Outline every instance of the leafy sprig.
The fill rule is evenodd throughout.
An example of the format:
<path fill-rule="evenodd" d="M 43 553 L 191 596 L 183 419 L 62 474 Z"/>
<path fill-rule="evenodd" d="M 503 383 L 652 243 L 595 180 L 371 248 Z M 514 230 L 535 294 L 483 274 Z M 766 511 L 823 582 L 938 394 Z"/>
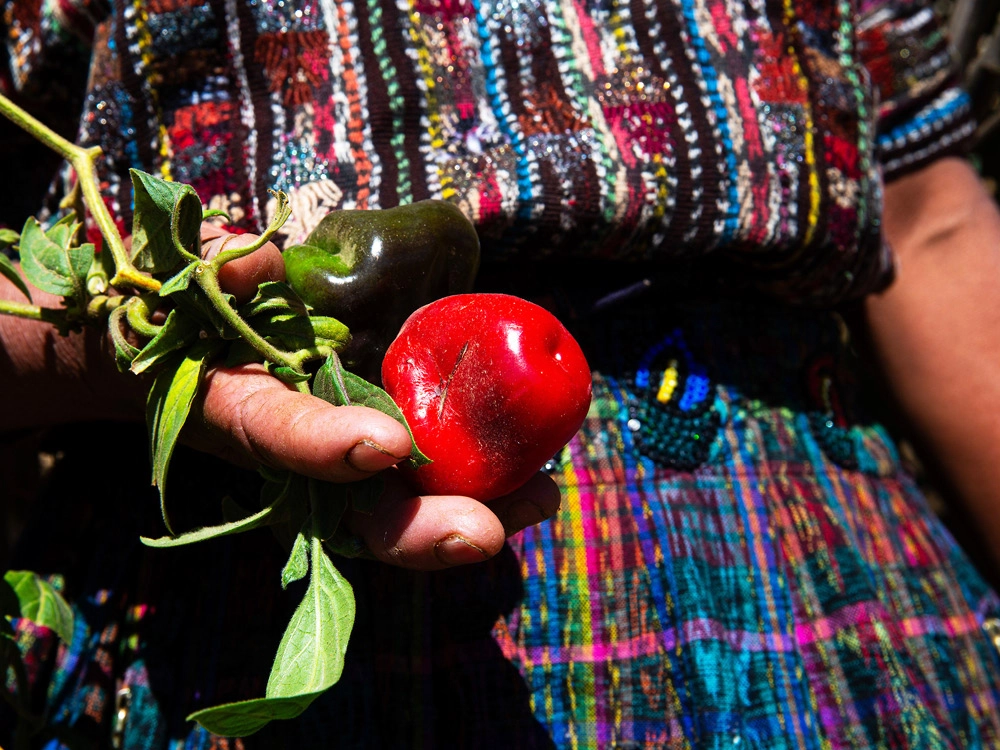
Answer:
<path fill-rule="evenodd" d="M 333 318 L 315 315 L 286 283 L 264 282 L 252 300 L 238 307 L 218 283 L 222 266 L 255 251 L 269 241 L 291 214 L 285 194 L 275 191 L 276 215 L 257 242 L 224 250 L 211 260 L 201 258 L 201 223 L 220 212 L 205 209 L 193 188 L 132 169 L 134 211 L 129 252 L 101 197 L 95 168 L 102 154 L 99 148 L 82 148 L 63 139 L 0 95 L 0 112 L 65 158 L 77 174 L 71 204 L 82 204 L 100 229 L 107 253 L 81 241 L 83 216 L 72 210 L 48 228 L 29 217 L 20 233 L 0 229 L 0 273 L 18 288 L 27 302 L 0 300 L 0 313 L 49 322 L 65 335 L 86 325 L 107 327 L 119 370 L 150 377 L 146 411 L 153 485 L 157 486 L 167 537 L 141 540 L 150 547 L 171 548 L 268 526 L 290 549 L 288 561 L 277 578 L 283 587 L 308 577 L 306 592 L 280 642 L 263 698 L 200 710 L 189 717 L 220 735 L 241 736 L 253 733 L 272 720 L 297 716 L 339 679 L 356 609 L 350 585 L 337 570 L 325 546 L 333 540 L 349 507 L 370 513 L 381 490 L 379 476 L 346 487 L 260 467 L 264 481 L 258 510 L 227 507 L 227 522 L 217 526 L 177 532 L 171 523 L 166 492 L 169 465 L 183 426 L 213 364 L 259 362 L 290 386 L 338 405 L 359 404 L 378 409 L 406 425 L 406 419 L 386 392 L 343 368 L 338 355 L 351 340 L 347 327 Z M 0 658 L 15 678 L 13 692 L 0 685 L 0 694 L 18 711 L 22 739 L 42 730 L 40 718 L 29 713 L 22 700 L 26 683 L 11 621 L 24 617 L 50 627 L 67 642 L 73 636 L 73 613 L 51 585 L 31 573 L 9 572 L 0 588 Z M 62 306 L 51 308 L 34 304 L 29 285 L 61 298 Z M 415 446 L 410 460 L 418 466 L 429 461 Z M 5 249 L 18 255 L 19 266 L 4 254 Z"/>

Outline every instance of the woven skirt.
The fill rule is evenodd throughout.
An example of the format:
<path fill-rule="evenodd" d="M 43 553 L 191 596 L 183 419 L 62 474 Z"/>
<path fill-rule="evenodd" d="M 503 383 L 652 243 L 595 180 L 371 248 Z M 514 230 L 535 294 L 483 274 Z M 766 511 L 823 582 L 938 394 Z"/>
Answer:
<path fill-rule="evenodd" d="M 359 560 L 337 561 L 356 589 L 358 615 L 342 680 L 295 721 L 276 723 L 241 741 L 212 737 L 184 719 L 198 707 L 263 695 L 270 660 L 302 589 L 279 589 L 282 549 L 262 530 L 181 550 L 149 550 L 136 543 L 139 532 L 156 534 L 157 503 L 140 478 L 127 489 L 86 490 L 79 481 L 88 468 L 86 440 L 63 435 L 63 457 L 14 564 L 53 575 L 76 604 L 78 633 L 68 648 L 40 628 L 19 627 L 33 681 L 33 700 L 52 728 L 39 744 L 49 748 L 115 745 L 128 748 L 724 748 L 728 749 L 1000 748 L 1000 658 L 990 634 L 1000 629 L 1000 602 L 925 502 L 886 431 L 866 410 L 850 339 L 839 316 L 745 303 L 678 301 L 656 295 L 606 312 L 569 317 L 595 368 L 593 404 L 581 432 L 546 468 L 564 491 L 559 515 L 510 539 L 500 556 L 482 565 L 426 575 Z M 217 508 L 222 495 L 253 498 L 255 479 L 182 450 L 171 478 L 171 490 L 192 506 Z M 139 435 L 122 450 L 145 450 Z M 184 487 L 197 477 L 200 497 Z"/>

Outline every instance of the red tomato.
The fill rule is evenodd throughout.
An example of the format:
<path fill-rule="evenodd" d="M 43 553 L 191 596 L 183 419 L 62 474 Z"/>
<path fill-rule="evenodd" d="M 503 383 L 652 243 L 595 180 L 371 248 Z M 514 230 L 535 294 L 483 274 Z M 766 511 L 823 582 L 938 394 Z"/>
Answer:
<path fill-rule="evenodd" d="M 407 319 L 382 361 L 383 385 L 405 414 L 418 446 L 434 462 L 410 472 L 423 493 L 464 495 L 485 501 L 504 495 L 521 486 L 570 440 L 584 421 L 591 399 L 591 372 L 578 343 L 550 312 L 521 298 L 500 294 L 465 294 L 445 297 L 417 310 Z"/>

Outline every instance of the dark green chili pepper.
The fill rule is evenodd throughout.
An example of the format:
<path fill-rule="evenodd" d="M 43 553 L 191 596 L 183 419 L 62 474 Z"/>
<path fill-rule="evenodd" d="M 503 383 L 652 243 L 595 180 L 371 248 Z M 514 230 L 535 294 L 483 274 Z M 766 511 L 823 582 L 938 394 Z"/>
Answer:
<path fill-rule="evenodd" d="M 407 317 L 419 307 L 443 296 L 471 291 L 479 263 L 479 241 L 473 226 L 457 207 L 444 201 L 426 201 L 384 210 L 350 210 L 333 212 L 325 217 L 302 245 L 291 246 L 284 251 L 288 284 L 319 314 L 334 317 L 350 327 L 351 343 L 341 355 L 346 368 L 378 383 L 380 365 L 385 351 Z"/>

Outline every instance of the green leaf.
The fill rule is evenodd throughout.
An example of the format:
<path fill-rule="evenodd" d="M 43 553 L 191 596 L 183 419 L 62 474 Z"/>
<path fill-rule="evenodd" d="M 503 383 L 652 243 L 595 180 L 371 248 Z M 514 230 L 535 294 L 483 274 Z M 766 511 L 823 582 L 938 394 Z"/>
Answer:
<path fill-rule="evenodd" d="M 71 212 L 61 218 L 49 227 L 45 234 L 51 241 L 61 246 L 67 247 L 73 244 L 81 225 L 76 219 L 76 214 Z"/>
<path fill-rule="evenodd" d="M 212 539 L 248 531 L 274 522 L 278 511 L 288 496 L 288 491 L 291 475 L 289 475 L 284 484 L 278 492 L 264 508 L 257 512 L 219 525 L 204 527 L 178 535 L 156 538 L 140 537 L 142 543 L 147 546 L 155 548 L 165 548 L 178 547 Z"/>
<path fill-rule="evenodd" d="M 281 581 L 282 589 L 286 589 L 288 585 L 305 577 L 308 572 L 309 557 L 308 552 L 308 541 L 304 533 L 300 532 L 295 539 L 288 559 L 281 573 Z M 310 518 L 306 523 L 312 523 Z"/>
<path fill-rule="evenodd" d="M 165 505 L 166 478 L 170 460 L 179 435 L 200 386 L 208 360 L 218 347 L 218 341 L 202 340 L 193 345 L 186 353 L 175 355 L 156 376 L 147 399 L 146 417 L 150 437 L 151 457 L 153 468 L 152 484 L 159 488 L 162 515 L 168 530 L 173 535 Z"/>
<path fill-rule="evenodd" d="M 321 694 L 338 681 L 342 673 L 347 645 L 355 616 L 355 602 L 351 586 L 337 570 L 322 548 L 319 538 L 313 537 L 309 540 L 310 552 L 310 581 L 305 595 L 292 617 L 281 641 L 266 689 L 265 698 L 229 704 L 202 710 L 188 717 L 215 734 L 232 737 L 252 734 L 273 720 L 294 718 L 299 715 Z"/>
<path fill-rule="evenodd" d="M 193 187 L 180 183 L 168 182 L 133 168 L 131 172 L 135 203 L 132 236 L 132 260 L 139 269 L 151 273 L 170 272 L 186 259 L 178 250 L 174 242 L 175 233 L 182 246 L 187 250 L 199 241 L 202 205 Z"/>
<path fill-rule="evenodd" d="M 202 324 L 202 327 L 209 331 L 214 331 L 225 340 L 235 340 L 240 338 L 239 334 L 230 326 L 218 312 L 208 296 L 196 283 L 182 290 L 171 293 L 169 298 L 178 308 Z M 232 295 L 224 295 L 231 305 L 233 301 Z"/>
<path fill-rule="evenodd" d="M 132 362 L 130 369 L 135 374 L 139 374 L 158 364 L 174 352 L 192 343 L 198 338 L 200 331 L 198 324 L 189 317 L 175 309 L 170 311 L 164 324 L 159 332 L 141 351 Z"/>
<path fill-rule="evenodd" d="M 300 715 L 324 690 L 319 690 L 312 694 L 295 696 L 287 698 L 261 698 L 227 704 L 200 710 L 186 717 L 190 721 L 194 721 L 213 734 L 224 737 L 245 737 L 253 734 L 272 721 L 293 719 Z"/>
<path fill-rule="evenodd" d="M 256 296 L 248 303 L 242 306 L 239 311 L 240 315 L 246 319 L 265 313 L 296 313 L 302 315 L 308 314 L 309 307 L 286 282 L 269 281 L 259 285 Z"/>
<path fill-rule="evenodd" d="M 330 539 L 334 536 L 348 506 L 347 490 L 344 484 L 326 482 L 310 477 L 308 481 L 308 489 L 314 527 L 314 533 L 323 541 Z"/>
<path fill-rule="evenodd" d="M 7 256 L 0 252 L 0 273 L 15 285 L 30 301 L 31 299 L 31 294 L 26 284 L 16 266 Z"/>
<path fill-rule="evenodd" d="M 337 319 L 326 316 L 310 316 L 303 314 L 273 311 L 269 314 L 257 315 L 249 322 L 257 332 L 280 347 L 290 351 L 312 348 L 318 346 L 328 346 L 338 351 L 343 349 L 350 342 L 350 333 L 347 327 Z"/>
<path fill-rule="evenodd" d="M 228 522 L 239 522 L 255 514 L 251 511 L 245 508 L 229 495 L 227 495 L 222 498 L 221 505 L 222 517 Z"/>
<path fill-rule="evenodd" d="M 296 371 L 290 367 L 281 365 L 275 365 L 270 362 L 265 362 L 265 368 L 270 374 L 287 383 L 293 383 L 304 382 L 308 380 L 310 376 L 306 373 L 301 373 Z"/>
<path fill-rule="evenodd" d="M 166 297 L 170 295 L 187 289 L 190 283 L 191 277 L 200 264 L 197 262 L 191 262 L 163 284 L 159 291 L 160 297 Z"/>
<path fill-rule="evenodd" d="M 4 249 L 16 245 L 20 235 L 14 230 L 8 228 L 4 228 L 0 230 L 0 249 Z"/>
<path fill-rule="evenodd" d="M 52 585 L 31 571 L 6 571 L 4 579 L 17 597 L 21 617 L 51 629 L 66 643 L 72 642 L 74 626 L 73 612 L 68 604 Z"/>
<path fill-rule="evenodd" d="M 94 245 L 88 243 L 77 247 L 68 247 L 70 237 L 66 237 L 67 245 L 57 243 L 43 231 L 41 226 L 34 217 L 30 217 L 25 224 L 19 244 L 22 271 L 27 280 L 42 291 L 61 296 L 73 296 L 81 300 L 85 298 L 86 277 L 95 255 Z M 64 226 L 53 234 L 59 238 L 68 233 L 68 228 Z"/>
<path fill-rule="evenodd" d="M 226 353 L 224 364 L 225 368 L 231 368 L 250 363 L 259 363 L 265 360 L 254 347 L 244 340 L 240 339 L 231 343 Z"/>
<path fill-rule="evenodd" d="M 383 389 L 344 369 L 338 356 L 330 356 L 317 372 L 312 387 L 312 394 L 335 405 L 359 405 L 375 409 L 395 419 L 405 426 L 410 435 L 413 446 L 409 460 L 414 469 L 432 462 L 417 446 L 413 434 L 402 412 L 390 396 Z"/>
<path fill-rule="evenodd" d="M 279 646 L 265 692 L 267 698 L 285 698 L 327 689 L 338 681 L 343 669 L 346 650 L 355 615 L 355 603 L 351 586 L 338 571 L 324 551 L 320 539 L 314 536 L 310 539 L 310 582 L 305 596 L 293 616 Z"/>

